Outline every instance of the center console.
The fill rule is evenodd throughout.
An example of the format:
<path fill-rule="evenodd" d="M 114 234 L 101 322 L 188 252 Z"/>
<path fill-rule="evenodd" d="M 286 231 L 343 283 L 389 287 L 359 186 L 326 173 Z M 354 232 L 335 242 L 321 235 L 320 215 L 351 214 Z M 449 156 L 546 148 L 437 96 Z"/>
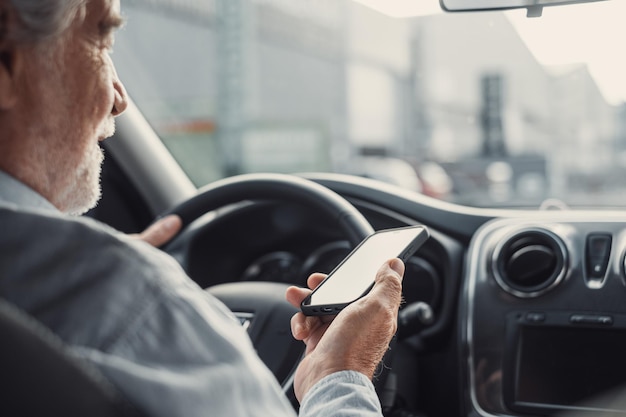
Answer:
<path fill-rule="evenodd" d="M 626 280 L 624 274 L 624 255 L 626 251 L 626 217 L 615 216 L 592 222 L 561 212 L 547 213 L 537 213 L 537 220 L 498 219 L 485 224 L 471 242 L 461 313 L 467 380 L 468 401 L 472 415 L 489 416 L 553 415 L 565 412 L 577 415 L 626 415 Z"/>

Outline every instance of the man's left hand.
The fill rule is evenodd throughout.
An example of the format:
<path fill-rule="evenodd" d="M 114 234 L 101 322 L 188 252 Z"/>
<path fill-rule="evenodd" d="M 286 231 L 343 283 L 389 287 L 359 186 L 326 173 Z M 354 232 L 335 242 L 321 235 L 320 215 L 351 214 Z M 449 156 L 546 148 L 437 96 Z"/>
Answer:
<path fill-rule="evenodd" d="M 158 220 L 152 224 L 142 232 L 137 234 L 130 235 L 135 238 L 146 242 L 153 246 L 158 247 L 166 243 L 174 237 L 179 232 L 182 227 L 182 221 L 178 215 L 169 215 Z"/>

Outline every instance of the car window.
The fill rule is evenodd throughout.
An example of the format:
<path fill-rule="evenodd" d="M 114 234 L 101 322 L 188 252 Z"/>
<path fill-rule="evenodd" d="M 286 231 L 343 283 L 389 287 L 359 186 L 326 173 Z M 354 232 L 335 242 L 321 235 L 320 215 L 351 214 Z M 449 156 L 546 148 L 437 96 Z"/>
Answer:
<path fill-rule="evenodd" d="M 416 16 L 394 17 L 352 0 L 186 0 L 133 0 L 122 4 L 128 25 L 119 33 L 113 58 L 131 96 L 195 184 L 199 186 L 229 175 L 251 172 L 338 172 L 378 179 L 447 201 L 479 207 L 538 207 L 542 205 L 614 207 L 626 205 L 626 79 L 626 59 L 623 55 L 626 27 L 619 17 L 626 15 L 626 4 L 618 0 L 544 9 L 542 18 L 527 18 L 524 11 L 476 13 L 443 13 L 435 0 L 424 1 Z"/>

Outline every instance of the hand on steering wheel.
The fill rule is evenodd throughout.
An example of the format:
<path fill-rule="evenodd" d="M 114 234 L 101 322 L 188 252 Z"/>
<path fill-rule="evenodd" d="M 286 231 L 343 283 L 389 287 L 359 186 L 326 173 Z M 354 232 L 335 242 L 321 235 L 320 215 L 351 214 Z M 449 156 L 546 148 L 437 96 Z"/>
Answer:
<path fill-rule="evenodd" d="M 129 235 L 132 237 L 143 241 L 155 247 L 159 247 L 169 242 L 182 228 L 182 221 L 180 217 L 174 214 L 163 217 L 157 220 L 140 233 Z"/>

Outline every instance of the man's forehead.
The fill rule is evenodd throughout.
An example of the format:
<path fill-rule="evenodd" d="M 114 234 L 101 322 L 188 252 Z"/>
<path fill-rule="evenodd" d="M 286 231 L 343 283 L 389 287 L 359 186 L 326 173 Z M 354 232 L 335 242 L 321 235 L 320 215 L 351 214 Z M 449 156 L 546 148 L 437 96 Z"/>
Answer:
<path fill-rule="evenodd" d="M 110 3 L 110 10 L 115 13 L 118 14 L 120 13 L 120 0 L 108 0 L 108 3 Z"/>
<path fill-rule="evenodd" d="M 106 21 L 107 25 L 113 28 L 120 26 L 122 22 L 122 18 L 120 10 L 120 0 L 88 0 L 85 2 L 84 15 L 84 22 L 90 25 L 99 25 L 104 21 Z"/>

